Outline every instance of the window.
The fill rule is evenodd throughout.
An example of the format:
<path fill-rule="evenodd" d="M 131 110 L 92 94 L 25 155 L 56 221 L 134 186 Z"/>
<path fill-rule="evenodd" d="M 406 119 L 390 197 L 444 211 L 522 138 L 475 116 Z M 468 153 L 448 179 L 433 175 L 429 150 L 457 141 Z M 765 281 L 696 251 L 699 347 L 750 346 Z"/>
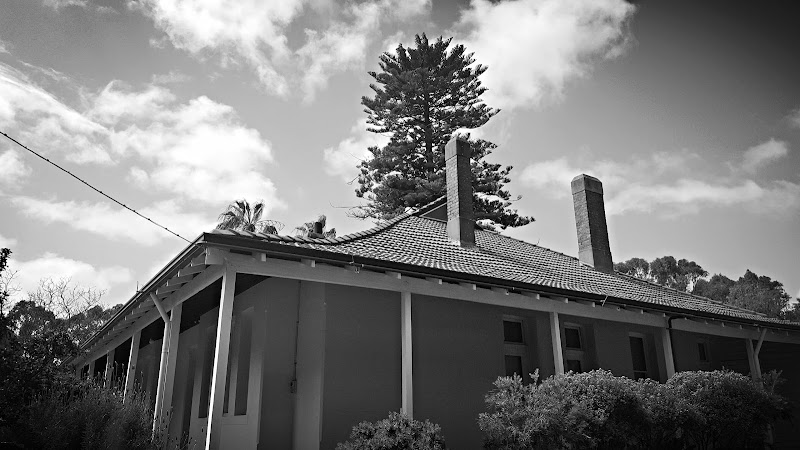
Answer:
<path fill-rule="evenodd" d="M 566 348 L 577 349 L 579 350 L 582 349 L 581 341 L 580 328 L 573 326 L 569 326 L 565 328 L 565 344 Z"/>
<path fill-rule="evenodd" d="M 707 342 L 703 341 L 698 341 L 697 345 L 698 349 L 698 358 L 700 362 L 706 363 L 710 361 Z"/>
<path fill-rule="evenodd" d="M 504 316 L 503 321 L 504 349 L 504 356 L 505 376 L 511 376 L 516 374 L 525 379 L 528 373 L 527 366 L 527 353 L 528 349 L 526 344 L 523 318 L 512 316 Z"/>
<path fill-rule="evenodd" d="M 639 335 L 630 335 L 629 338 L 630 344 L 634 378 L 636 380 L 648 377 L 647 368 L 645 348 L 644 337 Z"/>
<path fill-rule="evenodd" d="M 524 344 L 523 332 L 522 327 L 522 322 L 513 320 L 503 320 L 504 330 L 504 341 L 508 343 L 515 343 Z"/>
<path fill-rule="evenodd" d="M 563 331 L 564 335 L 563 344 L 565 348 L 564 353 L 564 370 L 579 373 L 586 369 L 586 364 L 585 360 L 586 356 L 583 340 L 583 330 L 581 325 L 565 323 Z"/>

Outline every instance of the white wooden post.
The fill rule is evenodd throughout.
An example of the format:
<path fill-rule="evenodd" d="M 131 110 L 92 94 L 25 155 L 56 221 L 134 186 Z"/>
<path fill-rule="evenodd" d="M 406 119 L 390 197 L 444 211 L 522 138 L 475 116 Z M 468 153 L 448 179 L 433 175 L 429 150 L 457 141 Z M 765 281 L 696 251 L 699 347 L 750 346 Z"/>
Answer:
<path fill-rule="evenodd" d="M 205 449 L 221 449 L 222 417 L 230 343 L 236 276 L 235 270 L 227 265 L 222 280 L 222 286 L 215 346 L 208 416 L 208 420 Z"/>
<path fill-rule="evenodd" d="M 315 450 L 320 448 L 322 429 L 322 411 L 323 405 L 326 320 L 325 285 L 321 283 L 303 281 L 300 286 L 298 338 L 296 359 L 297 367 L 293 438 L 293 445 L 295 450 Z"/>
<path fill-rule="evenodd" d="M 153 429 L 156 430 L 159 428 L 161 419 L 161 410 L 160 406 L 162 403 L 164 381 L 166 373 L 166 369 L 169 352 L 169 342 L 171 334 L 171 321 L 167 320 L 164 325 L 164 329 L 162 341 L 162 348 L 156 387 L 156 398 L 155 405 Z"/>
<path fill-rule="evenodd" d="M 89 380 L 94 381 L 94 372 L 96 359 L 92 358 L 91 358 L 89 363 L 88 378 Z"/>
<path fill-rule="evenodd" d="M 114 348 L 111 348 L 106 355 L 106 364 L 103 383 L 105 388 L 110 388 L 113 376 L 113 366 L 115 350 Z"/>
<path fill-rule="evenodd" d="M 124 388 L 123 399 L 123 403 L 128 402 L 133 392 L 139 348 L 141 336 L 141 329 L 140 331 L 135 332 L 131 338 L 131 345 L 130 349 Z"/>
<path fill-rule="evenodd" d="M 559 316 L 557 312 L 550 312 L 550 325 L 555 371 L 556 376 L 564 374 L 564 362 L 561 341 Z"/>
<path fill-rule="evenodd" d="M 402 373 L 401 412 L 410 418 L 413 418 L 413 380 L 412 357 L 412 305 L 410 292 L 401 292 L 401 369 Z"/>
<path fill-rule="evenodd" d="M 156 406 L 160 419 L 164 419 L 171 410 L 172 402 L 172 396 L 179 348 L 180 326 L 183 302 L 172 308 L 170 315 L 170 324 L 169 329 L 170 333 L 168 341 L 167 358 L 163 376 L 159 375 L 159 390 L 163 393 L 160 398 L 160 402 Z"/>
<path fill-rule="evenodd" d="M 667 380 L 671 378 L 675 373 L 675 369 L 673 352 L 670 333 L 670 330 L 666 328 L 662 328 L 662 334 L 661 339 L 663 347 L 664 359 Z"/>

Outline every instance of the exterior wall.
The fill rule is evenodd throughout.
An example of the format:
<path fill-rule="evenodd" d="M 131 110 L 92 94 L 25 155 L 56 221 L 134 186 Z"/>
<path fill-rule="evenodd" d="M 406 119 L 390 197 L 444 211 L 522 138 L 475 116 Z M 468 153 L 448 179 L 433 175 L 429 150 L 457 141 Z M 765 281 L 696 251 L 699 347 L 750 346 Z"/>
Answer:
<path fill-rule="evenodd" d="M 428 419 L 440 425 L 449 448 L 478 449 L 482 447 L 482 434 L 477 424 L 478 413 L 485 411 L 484 396 L 489 392 L 498 376 L 505 375 L 503 321 L 504 315 L 523 319 L 525 338 L 527 344 L 526 359 L 522 370 L 530 372 L 540 366 L 540 374 L 545 377 L 553 374 L 553 358 L 548 315 L 461 301 L 422 296 L 412 296 L 412 317 L 414 385 L 414 417 L 421 420 Z"/>
<path fill-rule="evenodd" d="M 163 340 L 159 339 L 139 348 L 136 370 L 135 384 L 137 390 L 147 398 L 151 408 L 155 405 L 159 366 L 162 341 Z"/>
<path fill-rule="evenodd" d="M 291 391 L 291 384 L 294 377 L 295 348 L 299 290 L 300 281 L 279 279 L 271 278 L 250 290 L 264 290 L 263 294 L 266 298 L 266 338 L 263 344 L 265 357 L 262 384 L 262 394 L 259 445 L 259 449 L 291 449 L 293 440 L 293 422 L 295 395 Z"/>
<path fill-rule="evenodd" d="M 630 338 L 632 334 L 644 338 L 647 373 L 648 378 L 662 381 L 666 381 L 666 372 L 663 349 L 660 338 L 660 329 L 650 327 L 624 323 L 596 320 L 563 315 L 560 317 L 562 337 L 562 351 L 567 352 L 564 334 L 565 326 L 572 324 L 581 325 L 582 335 L 586 337 L 586 360 L 589 367 L 584 367 L 583 371 L 601 368 L 611 371 L 616 376 L 634 377 Z"/>
<path fill-rule="evenodd" d="M 673 352 L 675 356 L 676 372 L 684 371 L 729 369 L 739 373 L 746 374 L 750 372 L 745 343 L 745 339 L 741 339 L 700 334 L 688 332 L 673 330 L 672 335 Z M 706 343 L 708 361 L 701 361 L 698 348 L 698 343 Z"/>
<path fill-rule="evenodd" d="M 332 285 L 327 285 L 325 289 L 326 320 L 324 383 L 322 434 L 321 449 L 334 448 L 338 442 L 346 440 L 353 426 L 364 420 L 378 420 L 386 417 L 389 411 L 398 411 L 401 406 L 401 352 L 400 329 L 400 293 Z"/>

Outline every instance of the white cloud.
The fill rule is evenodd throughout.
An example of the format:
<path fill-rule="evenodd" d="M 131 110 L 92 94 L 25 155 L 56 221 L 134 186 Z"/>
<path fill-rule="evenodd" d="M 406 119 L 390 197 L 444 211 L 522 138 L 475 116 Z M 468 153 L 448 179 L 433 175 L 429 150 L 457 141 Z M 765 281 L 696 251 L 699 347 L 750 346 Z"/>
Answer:
<path fill-rule="evenodd" d="M 606 212 L 609 216 L 633 212 L 656 212 L 668 214 L 686 214 L 699 212 L 702 207 L 715 206 L 725 207 L 740 206 L 754 213 L 795 211 L 800 209 L 800 184 L 782 180 L 767 182 L 759 182 L 749 179 L 742 180 L 733 176 L 692 178 L 687 169 L 699 158 L 696 154 L 684 151 L 674 153 L 668 159 L 664 153 L 624 163 L 612 161 L 586 161 L 573 165 L 565 157 L 533 164 L 524 169 L 520 178 L 523 183 L 553 197 L 564 198 L 571 195 L 570 182 L 576 176 L 583 173 L 597 177 L 603 182 Z"/>
<path fill-rule="evenodd" d="M 10 44 L 9 44 L 1 39 L 0 40 L 0 54 L 10 54 Z"/>
<path fill-rule="evenodd" d="M 800 107 L 790 113 L 787 117 L 789 121 L 791 127 L 800 129 Z"/>
<path fill-rule="evenodd" d="M 627 24 L 634 14 L 635 6 L 623 0 L 519 0 L 493 3 L 487 0 L 472 0 L 469 7 L 462 12 L 457 28 L 468 51 L 474 52 L 476 61 L 490 68 L 481 78 L 488 90 L 483 97 L 490 106 L 503 108 L 532 107 L 550 97 L 559 98 L 568 80 L 586 75 L 590 69 L 592 62 L 600 58 L 614 58 L 623 52 L 629 39 Z"/>
<path fill-rule="evenodd" d="M 214 204 L 225 203 L 237 198 L 252 198 L 265 199 L 268 209 L 284 207 L 284 203 L 279 199 L 273 182 L 263 174 L 266 165 L 273 161 L 271 145 L 257 131 L 241 124 L 233 108 L 202 96 L 183 104 L 176 104 L 165 89 L 152 87 L 140 92 L 123 92 L 110 85 L 99 96 L 96 105 L 112 105 L 107 108 L 98 108 L 93 111 L 102 121 L 116 123 L 120 129 L 111 136 L 112 149 L 119 155 L 140 157 L 150 167 L 136 166 L 131 169 L 130 176 L 142 189 L 158 188 L 186 199 Z M 129 122 L 127 126 L 118 125 Z"/>
<path fill-rule="evenodd" d="M 389 20 L 407 21 L 430 10 L 430 0 L 382 0 L 375 2 L 352 2 L 343 6 L 329 0 L 316 1 L 304 0 L 239 0 L 233 8 L 229 2 L 221 0 L 144 0 L 137 7 L 154 21 L 157 27 L 164 31 L 174 47 L 184 50 L 200 58 L 217 57 L 223 67 L 246 65 L 254 70 L 262 85 L 268 92 L 285 97 L 291 92 L 294 85 L 298 83 L 305 101 L 311 101 L 318 90 L 325 87 L 330 75 L 362 67 L 369 44 L 380 38 L 380 22 Z M 306 42 L 297 49 L 290 48 L 286 29 L 297 24 L 309 9 L 316 12 L 315 21 L 325 23 L 316 30 L 305 29 Z"/>
<path fill-rule="evenodd" d="M 50 93 L 37 86 L 23 74 L 10 66 L 0 63 L 0 126 L 16 134 L 17 138 L 33 148 L 44 153 L 52 153 L 56 151 L 65 151 L 67 160 L 79 163 L 112 163 L 110 156 L 103 147 L 109 131 L 104 127 L 64 104 Z"/>
<path fill-rule="evenodd" d="M 18 151 L 11 149 L 0 154 L 0 188 L 8 188 L 13 189 L 18 188 L 21 182 L 30 174 L 31 170 L 21 158 Z"/>
<path fill-rule="evenodd" d="M 104 290 L 109 290 L 117 285 L 127 283 L 134 279 L 130 269 L 120 266 L 96 267 L 85 262 L 63 257 L 55 253 L 47 252 L 40 257 L 25 261 L 17 260 L 12 258 L 9 263 L 9 267 L 17 272 L 14 281 L 22 290 L 16 295 L 20 296 L 37 288 L 40 279 L 47 277 L 56 279 L 69 278 L 74 282 L 83 286 L 96 288 Z"/>
<path fill-rule="evenodd" d="M 743 156 L 742 169 L 747 172 L 754 173 L 763 166 L 769 163 L 788 155 L 788 144 L 783 141 L 778 141 L 774 139 L 770 139 L 745 151 Z"/>
<path fill-rule="evenodd" d="M 17 246 L 18 242 L 18 240 L 16 239 L 7 237 L 0 234 L 0 248 L 9 248 L 13 250 L 13 248 Z"/>
<path fill-rule="evenodd" d="M 202 96 L 181 103 L 167 87 L 153 84 L 137 89 L 115 80 L 95 95 L 82 93 L 83 111 L 70 108 L 43 89 L 35 85 L 19 71 L 0 64 L 0 125 L 11 128 L 21 140 L 41 150 L 51 147 L 63 147 L 72 149 L 67 158 L 84 162 L 92 161 L 87 155 L 104 155 L 94 160 L 128 165 L 129 180 L 144 191 L 157 193 L 180 207 L 190 201 L 218 207 L 238 198 L 265 199 L 268 215 L 271 209 L 286 207 L 277 195 L 275 184 L 263 173 L 274 160 L 271 145 L 258 131 L 243 124 L 233 108 Z M 63 222 L 80 229 L 115 238 L 129 238 L 142 243 L 154 243 L 153 232 L 127 230 L 125 213 L 94 204 L 52 201 L 29 197 L 18 201 L 17 205 L 44 203 L 24 210 L 51 222 Z M 6 184 L 20 182 L 29 171 L 16 152 L 0 153 L 0 169 Z M 194 225 L 201 220 L 180 216 L 173 220 Z M 177 208 L 155 208 L 154 213 L 161 217 Z M 95 214 L 96 220 L 83 220 L 82 213 Z M 192 228 L 187 234 L 194 236 L 201 230 Z"/>
<path fill-rule="evenodd" d="M 336 22 L 323 32 L 306 29 L 307 43 L 296 52 L 299 57 L 303 68 L 302 87 L 305 102 L 310 102 L 317 91 L 326 87 L 328 78 L 334 73 L 340 72 L 355 68 L 363 67 L 367 47 L 378 24 L 382 12 L 378 4 L 364 2 L 360 4 L 351 4 L 348 9 L 353 18 L 354 23 Z"/>
<path fill-rule="evenodd" d="M 176 239 L 170 234 L 128 211 L 109 203 L 97 203 L 49 200 L 31 197 L 18 196 L 11 199 L 12 204 L 26 216 L 44 223 L 65 225 L 79 231 L 87 231 L 109 239 L 125 239 L 144 245 L 154 245 L 166 239 Z M 212 220 L 199 214 L 184 211 L 173 201 L 165 201 L 137 210 L 142 214 L 191 240 L 202 232 L 211 230 L 215 224 Z"/>
<path fill-rule="evenodd" d="M 87 6 L 88 2 L 87 0 L 43 0 L 43 4 L 54 9 L 58 10 L 58 9 L 70 6 L 85 7 Z"/>
<path fill-rule="evenodd" d="M 330 175 L 339 176 L 346 181 L 350 181 L 358 171 L 356 168 L 360 161 L 365 160 L 371 157 L 368 148 L 372 146 L 382 147 L 388 143 L 389 138 L 380 134 L 374 133 L 367 131 L 368 124 L 366 122 L 366 118 L 357 122 L 350 130 L 351 135 L 347 138 L 339 142 L 336 147 L 330 147 L 323 150 L 323 159 L 325 162 L 325 171 Z"/>

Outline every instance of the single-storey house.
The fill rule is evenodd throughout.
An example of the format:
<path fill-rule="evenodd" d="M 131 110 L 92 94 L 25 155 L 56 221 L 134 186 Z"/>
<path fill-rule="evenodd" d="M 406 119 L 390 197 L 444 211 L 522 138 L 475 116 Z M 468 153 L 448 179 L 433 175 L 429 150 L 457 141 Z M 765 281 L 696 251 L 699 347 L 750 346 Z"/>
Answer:
<path fill-rule="evenodd" d="M 779 320 L 613 272 L 600 180 L 583 174 L 571 181 L 578 236 L 578 258 L 475 227 L 468 142 L 453 140 L 446 147 L 447 196 L 369 230 L 337 238 L 285 236 L 218 230 L 200 235 L 145 285 L 96 335 L 82 345 L 83 354 L 74 361 L 76 370 L 123 389 L 127 397 L 137 385 L 155 408 L 155 424 L 167 424 L 169 434 L 208 448 L 333 449 L 359 421 L 381 419 L 393 410 L 440 424 L 449 448 L 481 449 L 482 436 L 475 419 L 484 409 L 484 397 L 498 376 L 529 373 L 538 368 L 542 376 L 604 367 L 619 375 L 665 381 L 677 371 L 728 368 L 759 378 L 764 370 L 783 369 L 789 396 L 800 400 L 800 324 Z M 778 445 L 799 445 L 793 430 L 777 427 L 774 437 Z"/>

